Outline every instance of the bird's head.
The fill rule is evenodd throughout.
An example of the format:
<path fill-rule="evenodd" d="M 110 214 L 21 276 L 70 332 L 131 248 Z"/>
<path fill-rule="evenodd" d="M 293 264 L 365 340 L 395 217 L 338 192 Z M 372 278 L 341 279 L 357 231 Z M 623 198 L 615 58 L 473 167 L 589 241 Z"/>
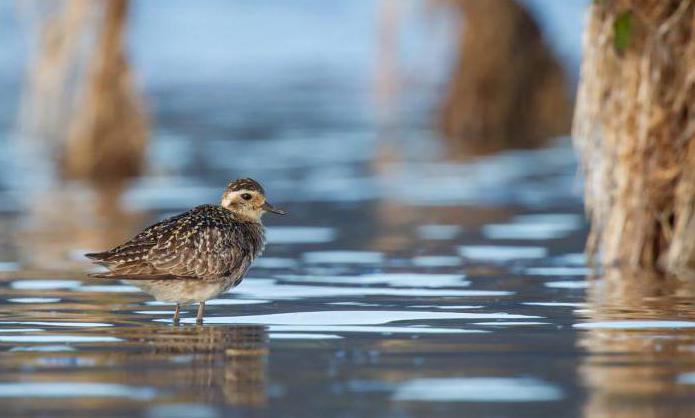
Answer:
<path fill-rule="evenodd" d="M 269 212 L 282 215 L 286 215 L 286 211 L 275 207 L 266 201 L 265 191 L 259 183 L 250 178 L 240 178 L 230 183 L 225 190 L 222 196 L 221 202 L 221 206 L 233 212 L 247 217 L 260 222 L 261 217 L 265 212 Z"/>

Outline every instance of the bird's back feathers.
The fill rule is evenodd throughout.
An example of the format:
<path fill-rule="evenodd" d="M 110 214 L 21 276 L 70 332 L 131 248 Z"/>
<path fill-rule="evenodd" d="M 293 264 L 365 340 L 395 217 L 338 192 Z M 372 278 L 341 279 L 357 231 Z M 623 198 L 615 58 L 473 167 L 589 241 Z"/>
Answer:
<path fill-rule="evenodd" d="M 207 280 L 215 279 L 231 275 L 243 275 L 255 257 L 259 255 L 264 245 L 263 226 L 258 222 L 239 217 L 223 207 L 215 205 L 202 205 L 182 214 L 166 219 L 147 228 L 130 240 L 108 251 L 86 254 L 87 257 L 108 268 L 109 272 L 94 273 L 92 277 L 138 280 L 159 280 L 171 278 L 191 278 Z"/>

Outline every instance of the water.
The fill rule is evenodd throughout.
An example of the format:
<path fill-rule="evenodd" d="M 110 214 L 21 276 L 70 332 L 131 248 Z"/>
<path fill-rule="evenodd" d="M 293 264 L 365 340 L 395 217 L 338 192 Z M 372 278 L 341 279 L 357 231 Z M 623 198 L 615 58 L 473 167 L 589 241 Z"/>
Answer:
<path fill-rule="evenodd" d="M 390 116 L 399 129 L 384 125 L 368 78 L 374 40 L 366 36 L 353 47 L 324 48 L 318 57 L 310 45 L 358 33 L 374 14 L 369 2 L 357 2 L 343 26 L 326 23 L 322 15 L 284 10 L 284 25 L 269 25 L 276 32 L 302 32 L 290 47 L 240 48 L 242 55 L 220 53 L 218 39 L 258 40 L 234 31 L 253 31 L 258 25 L 233 25 L 219 14 L 211 25 L 233 32 L 218 37 L 203 30 L 204 7 L 178 21 L 164 20 L 209 35 L 214 42 L 186 36 L 184 66 L 168 48 L 158 53 L 160 34 L 191 32 L 168 29 L 141 1 L 135 20 L 136 56 L 154 114 L 149 171 L 115 199 L 76 184 L 45 183 L 15 166 L 41 167 L 46 161 L 21 159 L 9 138 L 0 139 L 0 406 L 7 417 L 225 417 L 234 416 L 325 417 L 695 417 L 695 307 L 691 285 L 650 281 L 639 277 L 591 279 L 582 254 L 586 233 L 575 161 L 568 139 L 560 139 L 543 150 L 510 152 L 461 162 L 448 158 L 447 145 L 429 128 L 439 84 L 425 79 Z M 240 175 L 261 179 L 273 203 L 290 211 L 288 217 L 267 217 L 269 245 L 240 287 L 207 303 L 205 326 L 194 326 L 195 306 L 183 308 L 183 326 L 172 327 L 173 306 L 156 302 L 129 284 L 86 278 L 93 268 L 81 255 L 127 239 L 143 226 L 201 203 L 217 200 L 226 182 Z M 302 46 L 305 52 L 280 71 L 271 66 Z M 190 70 L 198 49 L 206 60 L 204 75 Z M 270 63 L 256 75 L 259 56 Z M 4 132 L 11 132 L 6 111 L 2 116 Z M 252 18 L 267 23 L 267 16 L 260 12 Z M 325 7 L 347 7 L 348 1 Z"/>
<path fill-rule="evenodd" d="M 692 290 L 683 284 L 655 284 L 635 277 L 628 286 L 607 278 L 584 279 L 590 272 L 581 253 L 587 231 L 575 176 L 576 166 L 566 139 L 544 150 L 511 152 L 466 162 L 447 160 L 445 146 L 429 131 L 390 140 L 403 144 L 400 156 L 385 161 L 368 151 L 384 143 L 366 124 L 355 122 L 355 129 L 363 131 L 362 145 L 350 144 L 328 124 L 316 143 L 295 139 L 303 148 L 342 149 L 328 154 L 297 153 L 287 165 L 261 164 L 238 167 L 234 148 L 267 162 L 282 158 L 275 148 L 288 138 L 213 143 L 178 127 L 172 137 L 156 137 L 159 145 L 203 143 L 202 149 L 229 149 L 219 168 L 210 169 L 212 151 L 200 156 L 201 165 L 168 159 L 178 175 L 152 173 L 130 186 L 115 204 L 75 185 L 24 196 L 12 186 L 2 192 L 6 201 L 0 220 L 4 232 L 0 248 L 0 403 L 6 416 L 222 417 L 229 416 L 529 417 L 688 416 L 695 414 L 695 313 Z M 172 306 L 155 302 L 129 284 L 87 279 L 85 273 L 94 268 L 81 256 L 84 251 L 104 248 L 135 233 L 140 227 L 204 201 L 214 201 L 228 179 L 240 175 L 254 175 L 263 181 L 273 202 L 291 211 L 289 217 L 267 217 L 270 244 L 240 287 L 207 303 L 206 326 L 194 326 L 195 307 L 185 307 L 181 327 L 171 325 Z M 163 107 L 160 119 L 199 110 L 194 106 L 180 110 Z M 204 129 L 237 130 L 215 122 Z"/>
<path fill-rule="evenodd" d="M 21 221 L 14 234 L 28 236 L 25 245 L 11 241 L 1 270 L 0 303 L 0 402 L 7 416 L 200 416 L 344 416 L 429 417 L 433 416 L 508 417 L 691 416 L 695 411 L 695 317 L 691 290 L 683 284 L 653 285 L 636 277 L 628 286 L 610 278 L 584 279 L 589 272 L 581 255 L 586 229 L 578 197 L 527 202 L 480 199 L 482 203 L 469 205 L 470 195 L 451 198 L 445 204 L 405 201 L 391 194 L 394 185 L 385 183 L 382 175 L 365 172 L 359 184 L 371 187 L 376 198 L 345 198 L 339 188 L 317 200 L 282 194 L 281 179 L 268 175 L 270 195 L 292 211 L 289 217 L 268 219 L 270 245 L 240 287 L 207 303 L 206 326 L 194 326 L 195 307 L 184 308 L 182 326 L 171 326 L 172 306 L 156 302 L 128 284 L 86 279 L 84 272 L 91 266 L 80 256 L 82 249 L 103 248 L 114 225 L 88 216 L 69 225 L 72 236 L 62 237 L 40 214 L 16 210 L 4 214 L 5 225 Z M 153 194 L 148 178 L 126 191 L 122 213 L 113 218 L 126 233 L 178 210 L 170 199 L 182 185 L 176 179 Z M 569 191 L 571 162 L 519 174 L 498 187 L 518 188 L 564 178 Z M 537 160 L 533 151 L 483 159 L 475 164 L 492 166 L 512 161 Z M 426 164 L 464 172 L 468 166 L 435 158 Z M 54 242 L 30 234 L 37 223 Z M 552 152 L 561 153 L 568 143 L 560 141 Z M 198 182 L 213 182 L 210 175 L 197 175 Z M 131 196 L 142 194 L 135 206 L 129 207 Z M 60 191 L 64 199 L 75 199 L 71 191 Z"/>

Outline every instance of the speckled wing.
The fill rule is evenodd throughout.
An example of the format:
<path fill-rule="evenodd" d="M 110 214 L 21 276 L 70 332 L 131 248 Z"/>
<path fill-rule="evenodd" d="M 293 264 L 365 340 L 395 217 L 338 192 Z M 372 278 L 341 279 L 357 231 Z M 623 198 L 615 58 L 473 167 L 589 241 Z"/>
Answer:
<path fill-rule="evenodd" d="M 197 223 L 188 230 L 175 230 L 161 239 L 150 249 L 148 257 L 152 266 L 156 272 L 181 277 L 216 278 L 228 275 L 243 265 L 249 265 L 254 256 L 237 244 L 232 237 L 238 233 L 234 225 L 229 225 L 224 229 L 218 225 L 207 225 L 203 223 Z"/>
<path fill-rule="evenodd" d="M 148 255 L 151 249 L 157 244 L 158 238 L 166 234 L 167 231 L 175 227 L 179 220 L 187 216 L 190 211 L 173 217 L 168 218 L 156 224 L 150 226 L 127 242 L 105 252 L 85 254 L 95 262 L 111 270 L 111 272 L 91 274 L 92 277 L 107 278 L 118 277 L 125 275 L 137 275 L 154 274 L 156 272 L 148 262 Z"/>
<path fill-rule="evenodd" d="M 142 279 L 190 278 L 205 279 L 214 279 L 231 275 L 243 275 L 262 248 L 263 242 L 263 231 L 260 224 L 238 221 L 225 209 L 211 205 L 203 205 L 176 217 L 165 220 L 148 228 L 128 242 L 106 253 L 92 254 L 93 258 L 110 269 L 109 273 L 95 275 L 99 277 L 119 277 L 133 280 Z"/>

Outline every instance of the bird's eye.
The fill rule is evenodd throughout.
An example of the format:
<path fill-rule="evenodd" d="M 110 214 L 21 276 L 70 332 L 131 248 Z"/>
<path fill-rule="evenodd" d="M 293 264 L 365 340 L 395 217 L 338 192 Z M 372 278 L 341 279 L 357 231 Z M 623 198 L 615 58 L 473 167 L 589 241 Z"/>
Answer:
<path fill-rule="evenodd" d="M 244 193 L 241 195 L 242 199 L 247 200 L 247 201 L 252 199 L 252 195 L 248 193 Z"/>

